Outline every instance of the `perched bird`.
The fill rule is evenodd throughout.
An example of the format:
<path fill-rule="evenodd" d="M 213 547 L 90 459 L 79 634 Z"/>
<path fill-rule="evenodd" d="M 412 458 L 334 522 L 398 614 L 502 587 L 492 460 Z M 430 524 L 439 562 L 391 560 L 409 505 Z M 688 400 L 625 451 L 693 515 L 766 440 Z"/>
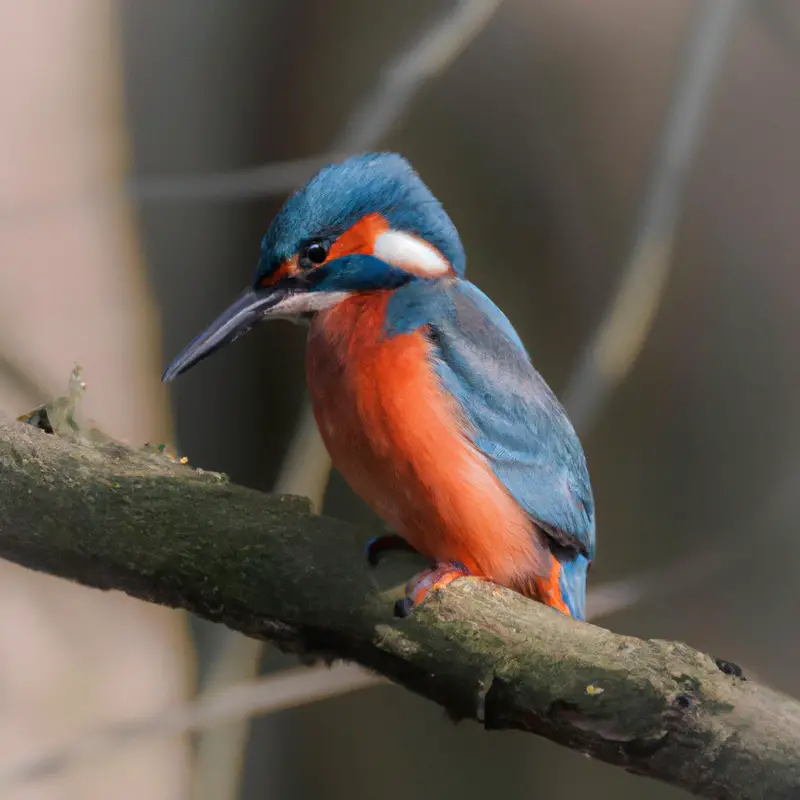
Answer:
<path fill-rule="evenodd" d="M 167 382 L 265 319 L 284 318 L 308 322 L 307 384 L 316 420 L 333 463 L 353 488 L 398 534 L 374 539 L 367 551 L 372 563 L 383 549 L 407 545 L 431 560 L 432 568 L 412 581 L 395 611 L 403 617 L 429 593 L 464 575 L 499 583 L 581 620 L 585 614 L 585 582 L 595 547 L 594 505 L 584 453 L 563 408 L 533 365 L 520 339 L 505 315 L 465 277 L 465 254 L 453 221 L 405 159 L 397 154 L 360 155 L 323 169 L 285 203 L 264 236 L 254 283 L 174 360 L 163 376 Z"/>

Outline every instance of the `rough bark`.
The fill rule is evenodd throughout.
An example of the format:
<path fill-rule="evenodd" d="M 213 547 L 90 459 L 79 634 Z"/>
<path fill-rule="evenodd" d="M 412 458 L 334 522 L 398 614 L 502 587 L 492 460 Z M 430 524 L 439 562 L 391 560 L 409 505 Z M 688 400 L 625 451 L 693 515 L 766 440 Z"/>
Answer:
<path fill-rule="evenodd" d="M 382 590 L 378 581 L 386 571 L 371 572 L 362 558 L 364 534 L 341 522 L 313 515 L 301 499 L 261 494 L 233 485 L 220 475 L 195 470 L 160 455 L 115 443 L 67 440 L 18 423 L 0 422 L 0 555 L 15 562 L 102 589 L 116 589 L 156 603 L 177 606 L 298 653 L 354 660 L 443 705 L 454 718 L 473 718 L 489 729 L 511 728 L 531 731 L 591 756 L 711 798 L 800 798 L 800 703 L 731 673 L 727 665 L 677 642 L 639 640 L 575 621 L 504 589 L 474 580 L 460 580 L 402 621 L 392 617 L 396 589 Z"/>

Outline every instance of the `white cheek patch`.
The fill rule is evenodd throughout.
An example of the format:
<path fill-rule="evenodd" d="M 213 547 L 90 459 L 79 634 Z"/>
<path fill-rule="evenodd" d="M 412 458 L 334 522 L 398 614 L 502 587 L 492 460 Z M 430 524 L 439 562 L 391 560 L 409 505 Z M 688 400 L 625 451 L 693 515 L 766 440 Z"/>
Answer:
<path fill-rule="evenodd" d="M 390 230 L 380 234 L 376 238 L 373 253 L 379 259 L 411 273 L 426 277 L 438 277 L 450 273 L 451 269 L 449 262 L 433 247 L 422 240 L 408 233 Z"/>

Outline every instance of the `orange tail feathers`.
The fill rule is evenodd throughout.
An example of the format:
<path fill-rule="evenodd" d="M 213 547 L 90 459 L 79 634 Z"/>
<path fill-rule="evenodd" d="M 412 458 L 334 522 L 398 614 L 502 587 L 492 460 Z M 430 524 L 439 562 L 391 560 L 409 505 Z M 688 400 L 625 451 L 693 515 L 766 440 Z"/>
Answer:
<path fill-rule="evenodd" d="M 538 576 L 523 582 L 513 587 L 517 591 L 525 596 L 538 601 L 569 616 L 574 616 L 565 599 L 561 583 L 562 564 L 553 554 L 549 554 L 550 564 L 550 572 L 544 576 Z"/>
<path fill-rule="evenodd" d="M 548 556 L 550 560 L 550 568 L 547 575 L 530 578 L 513 587 L 521 593 L 576 619 L 583 620 L 586 614 L 586 580 L 590 562 L 584 554 L 566 550 L 559 554 L 550 552 Z"/>

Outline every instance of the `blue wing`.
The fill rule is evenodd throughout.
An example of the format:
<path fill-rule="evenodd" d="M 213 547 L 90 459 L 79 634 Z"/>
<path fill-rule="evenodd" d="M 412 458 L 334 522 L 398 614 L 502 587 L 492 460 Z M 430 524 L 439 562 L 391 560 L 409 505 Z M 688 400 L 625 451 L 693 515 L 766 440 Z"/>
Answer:
<path fill-rule="evenodd" d="M 532 365 L 523 344 L 504 314 L 472 283 L 455 279 L 435 281 L 414 281 L 395 291 L 387 313 L 387 333 L 407 332 L 426 325 L 437 355 L 435 366 L 446 388 L 459 402 L 470 428 L 468 434 L 488 459 L 496 475 L 535 522 L 559 544 L 578 550 L 593 559 L 595 539 L 594 505 L 585 457 L 580 442 L 560 403 Z"/>

